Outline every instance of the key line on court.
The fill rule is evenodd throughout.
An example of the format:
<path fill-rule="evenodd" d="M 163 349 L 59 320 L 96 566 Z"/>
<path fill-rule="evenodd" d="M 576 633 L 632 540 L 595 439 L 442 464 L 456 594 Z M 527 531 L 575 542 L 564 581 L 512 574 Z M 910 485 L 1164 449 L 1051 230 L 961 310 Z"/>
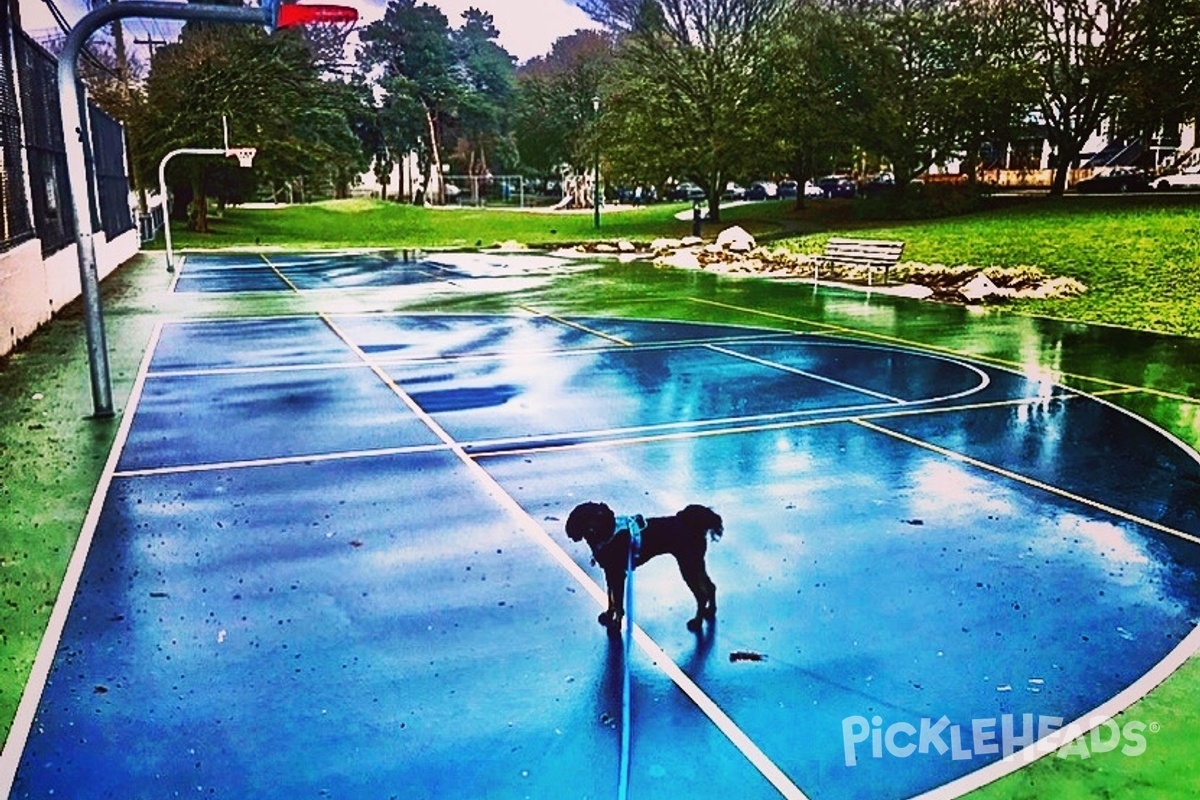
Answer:
<path fill-rule="evenodd" d="M 447 451 L 446 445 L 440 444 L 417 445 L 347 451 L 318 454 L 305 454 L 256 459 L 250 459 L 137 469 L 117 470 L 112 477 L 121 478 L 147 477 L 205 472 L 219 470 L 231 470 L 316 463 L 430 453 Z"/>
<path fill-rule="evenodd" d="M 449 449 L 484 488 L 558 564 L 566 570 L 601 607 L 607 606 L 607 594 L 488 472 L 468 454 L 462 445 L 456 440 L 395 381 L 345 334 L 327 314 L 321 313 L 321 317 L 348 347 L 364 360 L 397 396 Z M 671 658 L 643 629 L 634 625 L 633 638 L 658 667 L 679 687 L 780 794 L 790 800 L 809 800 L 793 782 Z"/>
<path fill-rule="evenodd" d="M 714 345 L 708 344 L 706 348 L 714 352 L 743 360 L 773 369 L 804 377 L 832 385 L 841 388 L 875 397 L 894 403 L 903 404 L 910 401 L 880 392 L 846 383 L 838 380 L 776 362 L 771 361 Z"/>
<path fill-rule="evenodd" d="M 857 337 L 866 337 L 903 345 L 915 349 L 933 351 L 994 364 L 1021 372 L 1025 364 L 984 354 L 964 353 L 948 347 L 915 341 L 896 336 L 798 317 L 702 298 L 690 297 L 691 302 L 699 303 L 786 321 L 810 325 Z M 1137 386 L 1109 379 L 1069 372 L 1055 371 L 1058 376 L 1104 384 L 1112 387 L 1146 393 L 1183 402 L 1200 403 L 1200 399 L 1183 394 L 1151 387 Z"/>
<path fill-rule="evenodd" d="M 845 423 L 866 419 L 887 419 L 997 408 L 1045 405 L 1047 398 L 1037 397 L 993 401 L 933 408 L 883 410 L 874 414 L 861 414 L 865 408 L 895 409 L 894 404 L 841 408 L 836 415 L 817 419 L 795 419 L 796 416 L 829 413 L 835 409 L 818 409 L 802 412 L 780 412 L 766 417 L 771 418 L 790 417 L 776 422 L 741 425 L 736 424 L 740 419 L 755 420 L 756 416 L 708 421 L 710 424 L 723 424 L 727 427 L 712 429 L 706 427 L 706 421 L 669 423 L 659 425 L 566 433 L 558 436 L 559 441 L 520 448 L 522 438 L 467 441 L 462 444 L 474 458 L 515 455 L 525 455 L 554 451 L 631 445 L 802 428 Z M 649 433 L 619 438 L 622 433 L 640 433 L 675 428 L 688 428 L 664 433 Z M 1048 400 L 1061 401 L 1076 399 L 1081 395 L 1056 395 Z"/>
<path fill-rule="evenodd" d="M 302 293 L 300 289 L 264 254 L 259 253 L 262 260 L 268 265 L 275 275 L 281 279 L 293 292 Z"/>
<path fill-rule="evenodd" d="M 607 340 L 626 347 L 634 347 L 634 344 L 620 337 L 609 334 L 548 312 L 541 311 L 531 306 L 519 303 L 517 307 L 539 317 L 546 318 L 563 325 Z"/>
<path fill-rule="evenodd" d="M 692 339 L 636 344 L 606 345 L 518 350 L 495 350 L 472 353 L 446 354 L 413 357 L 399 354 L 386 354 L 375 356 L 375 362 L 387 366 L 416 366 L 451 363 L 468 363 L 518 357 L 549 356 L 579 356 L 621 352 L 643 351 L 650 352 L 677 349 L 698 349 L 707 347 L 710 341 Z M 345 361 L 314 362 L 299 364 L 271 364 L 219 367 L 203 367 L 179 369 L 157 369 L 149 371 L 149 378 L 172 377 L 197 377 L 215 375 L 231 375 L 308 370 L 365 369 L 366 365 L 359 360 Z M 717 340 L 723 343 L 778 344 L 780 339 L 769 337 L 734 338 Z"/>
<path fill-rule="evenodd" d="M 931 451 L 950 459 L 964 463 L 1102 512 L 1151 529 L 1200 545 L 1200 537 L 1116 508 L 1056 486 L 930 442 L 875 424 L 867 419 L 855 419 L 851 421 L 865 428 Z"/>

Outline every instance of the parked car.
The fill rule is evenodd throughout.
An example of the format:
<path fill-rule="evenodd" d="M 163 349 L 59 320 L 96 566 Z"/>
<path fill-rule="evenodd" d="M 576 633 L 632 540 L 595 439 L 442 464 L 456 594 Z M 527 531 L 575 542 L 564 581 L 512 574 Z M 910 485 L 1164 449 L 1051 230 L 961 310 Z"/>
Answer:
<path fill-rule="evenodd" d="M 1189 190 L 1200 189 L 1200 165 L 1184 168 L 1179 172 L 1160 176 L 1153 181 L 1153 188 L 1163 191 L 1188 189 Z"/>
<path fill-rule="evenodd" d="M 779 182 L 778 186 L 777 195 L 780 198 L 793 198 L 797 197 L 799 189 L 798 183 L 793 180 L 784 180 Z"/>
<path fill-rule="evenodd" d="M 727 184 L 722 196 L 723 199 L 736 201 L 746 199 L 747 189 L 736 182 L 730 181 Z"/>
<path fill-rule="evenodd" d="M 668 191 L 666 196 L 669 201 L 693 201 L 705 199 L 706 194 L 705 190 L 696 184 L 691 182 L 684 181 L 677 184 Z"/>
<path fill-rule="evenodd" d="M 810 181 L 806 181 L 804 185 L 804 197 L 812 199 L 817 199 L 824 198 L 825 196 L 824 190 L 818 185 Z"/>
<path fill-rule="evenodd" d="M 756 181 L 751 184 L 746 193 L 746 199 L 751 200 L 759 200 L 774 199 L 778 193 L 778 185 L 771 181 Z"/>
<path fill-rule="evenodd" d="M 1077 192 L 1086 193 L 1115 193 L 1138 192 L 1150 190 L 1150 182 L 1148 176 L 1141 170 L 1130 167 L 1114 167 L 1105 172 L 1096 174 L 1086 179 L 1077 182 L 1073 187 Z"/>
<path fill-rule="evenodd" d="M 856 194 L 857 188 L 850 176 L 842 174 L 835 174 L 822 177 L 816 183 L 821 188 L 825 196 L 829 198 L 853 198 Z"/>

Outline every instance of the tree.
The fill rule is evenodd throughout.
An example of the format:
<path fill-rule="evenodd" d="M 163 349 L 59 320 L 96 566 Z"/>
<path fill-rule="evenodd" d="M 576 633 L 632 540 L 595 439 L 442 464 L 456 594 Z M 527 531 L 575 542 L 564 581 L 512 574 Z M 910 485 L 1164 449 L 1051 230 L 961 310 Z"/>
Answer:
<path fill-rule="evenodd" d="M 602 79 L 614 69 L 614 39 L 610 36 L 593 30 L 581 30 L 556 41 L 547 55 L 532 59 L 517 71 L 517 95 L 513 126 L 521 163 L 537 175 L 544 176 L 555 173 L 562 164 L 569 164 L 576 173 L 587 172 L 593 157 L 593 140 L 587 135 L 592 126 L 587 124 L 593 115 L 592 98 L 600 96 Z"/>
<path fill-rule="evenodd" d="M 767 43 L 777 31 L 788 3 L 782 0 L 585 0 L 579 5 L 593 17 L 620 32 L 618 67 L 608 88 L 601 132 L 606 132 L 604 152 L 617 171 L 643 169 L 654 163 L 673 169 L 675 177 L 687 177 L 706 189 L 710 220 L 719 221 L 721 193 L 729 176 L 752 168 L 758 151 L 757 138 L 749 123 L 758 105 L 765 102 L 758 77 L 766 68 Z M 614 134 L 637 130 L 638 136 L 614 140 Z"/>
<path fill-rule="evenodd" d="M 146 85 L 146 112 L 128 130 L 136 143 L 137 169 L 143 180 L 156 184 L 159 161 L 168 151 L 183 147 L 219 147 L 223 142 L 223 119 L 229 120 L 232 144 L 257 146 L 254 174 L 280 181 L 322 175 L 329 163 L 339 161 L 353 146 L 346 121 L 321 79 L 305 44 L 295 32 L 283 32 L 270 36 L 255 27 L 190 23 L 184 26 L 179 42 L 160 48 L 154 55 Z M 222 199 L 237 199 L 247 194 L 246 173 L 227 173 L 234 168 L 224 158 L 192 158 L 172 161 L 168 177 L 178 196 L 191 195 L 191 222 L 197 231 L 207 231 L 207 201 L 210 190 L 222 191 Z"/>
<path fill-rule="evenodd" d="M 1116 116 L 1146 135 L 1177 127 L 1189 120 L 1194 121 L 1200 104 L 1200 0 L 1150 0 L 1144 12 L 1143 22 L 1147 45 L 1138 51 L 1136 59 L 1116 99 Z"/>
<path fill-rule="evenodd" d="M 1055 158 L 1051 194 L 1061 195 L 1065 190 L 1070 169 L 1076 165 L 1088 139 L 1114 111 L 1119 90 L 1127 84 L 1150 43 L 1148 25 L 1154 0 L 1029 0 L 1024 5 L 1034 38 L 1033 46 L 1041 90 L 1040 111 Z"/>
<path fill-rule="evenodd" d="M 857 131 L 856 140 L 866 151 L 890 162 L 899 190 L 953 149 L 954 137 L 943 101 L 943 85 L 955 71 L 943 38 L 950 11 L 950 0 L 837 0 L 835 5 L 840 42 L 838 52 L 845 62 L 841 68 L 843 83 L 854 102 L 845 110 Z"/>
<path fill-rule="evenodd" d="M 1028 134 L 1031 114 L 1039 98 L 1037 73 L 1029 54 L 1029 30 L 1023 23 L 1021 7 L 1027 0 L 964 0 L 953 7 L 942 33 L 954 69 L 938 89 L 938 102 L 947 113 L 947 128 L 954 133 L 957 148 L 964 154 L 964 170 L 971 184 L 977 182 L 981 156 L 985 145 L 1003 146 Z"/>
<path fill-rule="evenodd" d="M 360 59 L 365 68 L 377 68 L 381 73 L 379 84 L 384 96 L 384 117 L 389 123 L 388 143 L 394 153 L 416 151 L 419 164 L 426 177 L 423 188 L 418 192 L 418 200 L 422 202 L 429 187 L 440 187 L 442 125 L 449 121 L 456 109 L 459 93 L 455 73 L 455 56 L 451 45 L 449 24 L 445 15 L 435 7 L 425 4 L 417 5 L 415 0 L 390 0 L 382 19 L 367 26 L 360 32 Z"/>
<path fill-rule="evenodd" d="M 855 114 L 848 112 L 856 104 L 857 84 L 844 68 L 847 62 L 839 56 L 844 45 L 836 19 L 827 6 L 816 0 L 795 3 L 778 33 L 768 41 L 767 68 L 760 73 L 761 89 L 768 101 L 754 108 L 751 124 L 759 139 L 759 169 L 791 175 L 801 183 L 815 176 L 818 169 L 833 168 L 849 159 L 856 136 Z M 802 208 L 805 202 L 804 191 L 797 191 L 796 208 Z"/>
<path fill-rule="evenodd" d="M 456 151 L 466 174 L 484 176 L 490 174 L 489 157 L 506 171 L 517 162 L 516 148 L 509 136 L 509 113 L 515 94 L 515 59 L 496 41 L 499 35 L 492 16 L 471 7 L 463 14 L 464 24 L 452 33 L 452 42 L 460 78 L 460 96 L 458 105 L 457 126 L 460 138 Z"/>

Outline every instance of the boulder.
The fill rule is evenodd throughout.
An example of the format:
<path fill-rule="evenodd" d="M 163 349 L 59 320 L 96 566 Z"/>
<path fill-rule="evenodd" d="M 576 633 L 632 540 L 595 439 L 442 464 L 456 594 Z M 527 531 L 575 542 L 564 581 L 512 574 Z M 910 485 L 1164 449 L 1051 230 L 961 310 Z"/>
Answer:
<path fill-rule="evenodd" d="M 652 241 L 649 246 L 651 251 L 658 252 L 668 250 L 678 249 L 683 246 L 683 242 L 679 239 L 665 238 L 658 238 Z"/>
<path fill-rule="evenodd" d="M 757 246 L 755 238 L 739 226 L 732 226 L 721 231 L 716 240 L 717 245 L 735 252 L 749 252 Z"/>
<path fill-rule="evenodd" d="M 968 302 L 976 303 L 981 302 L 990 297 L 1000 294 L 1000 290 L 992 280 L 982 273 L 978 273 L 958 289 L 957 293 Z"/>

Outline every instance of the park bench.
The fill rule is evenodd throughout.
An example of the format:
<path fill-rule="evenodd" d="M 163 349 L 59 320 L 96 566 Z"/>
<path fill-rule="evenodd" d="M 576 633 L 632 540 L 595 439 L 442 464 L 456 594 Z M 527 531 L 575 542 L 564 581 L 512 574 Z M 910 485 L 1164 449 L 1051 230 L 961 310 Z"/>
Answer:
<path fill-rule="evenodd" d="M 890 269 L 898 263 L 904 248 L 904 242 L 900 241 L 838 238 L 830 238 L 827 243 L 817 265 L 814 268 L 814 280 L 818 277 L 817 271 L 821 263 L 832 265 L 863 267 L 868 269 L 868 284 L 872 284 L 872 277 L 875 270 L 882 269 L 884 273 L 884 283 L 887 283 Z"/>

